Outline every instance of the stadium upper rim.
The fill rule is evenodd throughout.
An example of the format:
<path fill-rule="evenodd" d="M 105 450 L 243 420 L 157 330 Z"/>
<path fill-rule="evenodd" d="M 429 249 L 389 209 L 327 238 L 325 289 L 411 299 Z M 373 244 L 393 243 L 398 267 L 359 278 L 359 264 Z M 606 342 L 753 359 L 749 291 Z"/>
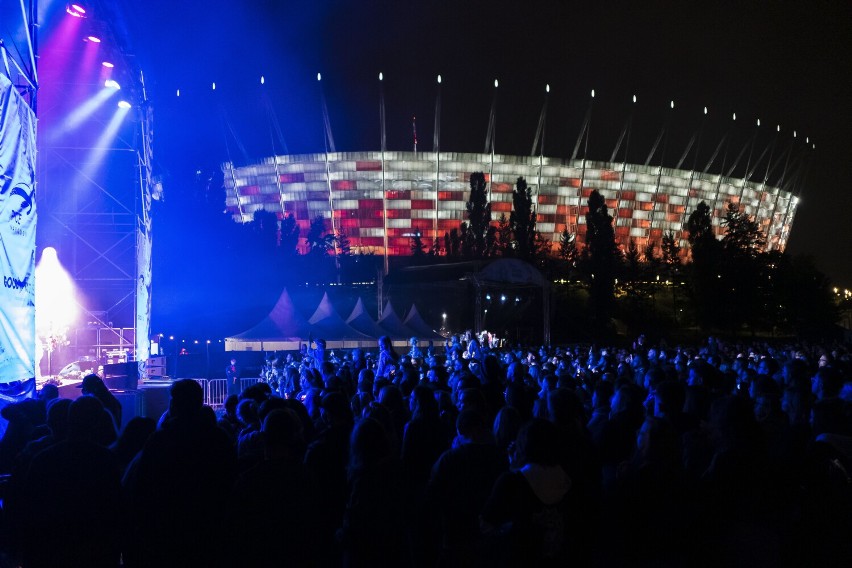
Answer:
<path fill-rule="evenodd" d="M 690 214 L 702 200 L 710 206 L 713 226 L 720 236 L 727 204 L 733 202 L 758 222 L 767 239 L 767 249 L 785 249 L 799 199 L 792 191 L 743 178 L 667 167 L 619 162 L 483 153 L 385 151 L 337 152 L 271 156 L 254 165 L 236 167 L 230 163 L 223 164 L 227 209 L 238 222 L 250 222 L 256 210 L 273 211 L 280 218 L 292 214 L 304 230 L 317 215 L 327 219 L 330 230 L 347 232 L 355 252 L 367 251 L 394 255 L 411 253 L 411 238 L 416 232 L 427 244 L 463 222 L 471 172 L 485 172 L 494 221 L 511 211 L 512 192 L 518 177 L 523 177 L 531 189 L 538 218 L 537 228 L 556 250 L 563 230 L 584 238 L 586 200 L 594 189 L 602 193 L 613 216 L 617 240 L 624 248 L 632 238 L 640 247 L 660 242 L 664 233 L 672 232 L 685 251 L 687 242 L 684 226 Z"/>

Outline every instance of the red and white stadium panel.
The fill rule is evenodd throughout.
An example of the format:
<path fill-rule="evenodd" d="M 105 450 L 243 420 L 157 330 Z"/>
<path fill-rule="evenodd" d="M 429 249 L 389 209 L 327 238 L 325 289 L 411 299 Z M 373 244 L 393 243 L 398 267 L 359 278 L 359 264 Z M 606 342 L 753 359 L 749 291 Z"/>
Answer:
<path fill-rule="evenodd" d="M 411 237 L 419 232 L 424 244 L 429 246 L 436 236 L 443 240 L 443 235 L 464 221 L 470 176 L 474 172 L 484 172 L 488 182 L 495 225 L 502 212 L 508 218 L 512 205 L 512 192 L 518 177 L 524 177 L 533 192 L 538 218 L 538 230 L 557 248 L 563 228 L 578 235 L 580 243 L 585 241 L 587 198 L 594 189 L 604 196 L 614 220 L 618 242 L 624 247 L 632 237 L 642 250 L 650 240 L 659 243 L 664 233 L 672 231 L 685 250 L 687 239 L 682 229 L 689 215 L 702 200 L 711 207 L 716 234 L 724 233 L 720 224 L 728 202 L 737 203 L 760 223 L 772 249 L 784 249 L 799 199 L 784 189 L 712 174 L 642 165 L 506 155 L 386 151 L 273 156 L 259 164 L 241 167 L 224 164 L 227 209 L 238 222 L 250 222 L 255 211 L 262 209 L 276 213 L 279 219 L 290 213 L 296 217 L 304 238 L 311 220 L 321 215 L 326 221 L 326 229 L 342 230 L 348 235 L 353 253 L 366 252 L 395 255 L 411 255 Z"/>

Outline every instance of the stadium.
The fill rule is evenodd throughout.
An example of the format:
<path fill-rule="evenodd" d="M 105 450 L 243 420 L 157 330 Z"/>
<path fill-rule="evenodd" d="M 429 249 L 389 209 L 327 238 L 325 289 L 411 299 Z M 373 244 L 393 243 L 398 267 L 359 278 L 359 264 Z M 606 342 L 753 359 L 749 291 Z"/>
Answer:
<path fill-rule="evenodd" d="M 726 175 L 648 165 L 532 156 L 442 152 L 373 151 L 369 152 L 333 152 L 269 157 L 261 163 L 237 167 L 231 163 L 223 164 L 227 211 L 239 222 L 251 222 L 255 211 L 262 210 L 295 217 L 303 234 L 318 215 L 326 219 L 326 229 L 343 232 L 349 237 L 353 254 L 411 255 L 411 238 L 418 233 L 427 245 L 464 221 L 471 172 L 485 172 L 494 224 L 503 213 L 508 217 L 512 207 L 512 192 L 518 177 L 524 177 L 532 191 L 537 213 L 537 228 L 556 250 L 564 229 L 584 243 L 587 198 L 595 189 L 603 195 L 614 220 L 616 239 L 624 249 L 632 238 L 641 251 L 650 241 L 659 244 L 664 234 L 671 231 L 686 252 L 685 221 L 702 200 L 711 207 L 714 228 L 719 236 L 725 231 L 722 222 L 728 202 L 733 202 L 759 222 L 771 251 L 785 249 L 799 199 L 793 191 Z"/>

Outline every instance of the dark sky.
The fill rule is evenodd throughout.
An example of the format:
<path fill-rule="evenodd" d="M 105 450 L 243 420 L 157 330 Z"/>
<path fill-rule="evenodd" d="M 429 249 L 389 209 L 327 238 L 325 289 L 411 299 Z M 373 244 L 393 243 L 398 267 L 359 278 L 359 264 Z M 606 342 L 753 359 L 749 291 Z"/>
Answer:
<path fill-rule="evenodd" d="M 408 1 L 100 0 L 87 25 L 109 29 L 104 46 L 122 42 L 125 56 L 115 71 L 124 86 L 130 83 L 128 67 L 144 70 L 155 123 L 154 149 L 157 172 L 164 175 L 166 199 L 154 221 L 155 312 L 180 314 L 220 303 L 201 296 L 202 280 L 223 277 L 198 260 L 212 227 L 190 210 L 197 188 L 195 171 L 216 171 L 224 160 L 244 163 L 279 153 L 317 152 L 323 149 L 323 126 L 316 72 L 323 72 L 323 88 L 338 151 L 379 149 L 378 72 L 383 72 L 389 149 L 411 150 L 411 115 L 416 115 L 420 149 L 431 149 L 437 74 L 442 74 L 441 150 L 479 153 L 483 151 L 495 78 L 500 80 L 497 101 L 496 152 L 506 154 L 529 154 L 548 83 L 551 87 L 544 154 L 569 158 L 590 103 L 590 89 L 596 89 L 588 158 L 608 161 L 624 125 L 633 116 L 628 161 L 643 163 L 664 123 L 668 125 L 663 164 L 673 167 L 696 131 L 702 135 L 685 165 L 706 163 L 719 141 L 727 135 L 730 160 L 756 132 L 756 118 L 763 123 L 756 136 L 755 153 L 773 145 L 774 164 L 789 150 L 791 172 L 808 171 L 788 248 L 789 252 L 808 254 L 840 287 L 852 287 L 852 64 L 852 2 L 607 2 L 439 0 L 430 2 Z M 0 2 L 0 34 L 9 37 L 16 6 Z M 196 305 L 187 309 L 187 289 L 198 296 Z M 45 20 L 40 39 L 46 43 L 52 26 Z M 41 3 L 42 10 L 61 10 L 60 3 Z M 805 135 L 817 146 L 806 149 Z M 235 268 L 223 267 L 228 278 Z"/>
<path fill-rule="evenodd" d="M 322 126 L 316 72 L 321 71 L 338 150 L 378 149 L 378 72 L 384 72 L 389 148 L 411 148 L 411 115 L 417 115 L 420 144 L 430 150 L 437 74 L 443 75 L 442 150 L 482 151 L 495 78 L 500 80 L 497 116 L 497 153 L 529 153 L 547 83 L 551 85 L 545 154 L 560 157 L 570 156 L 594 87 L 596 94 L 589 157 L 607 160 L 630 113 L 632 94 L 638 95 L 628 160 L 644 161 L 662 124 L 671 119 L 665 161 L 675 162 L 702 123 L 703 106 L 709 109 L 697 155 L 703 164 L 726 132 L 736 154 L 754 132 L 757 117 L 763 122 L 756 147 L 761 151 L 776 139 L 775 126 L 781 124 L 774 157 L 789 147 L 794 129 L 799 134 L 790 156 L 809 171 L 788 251 L 814 255 L 820 267 L 842 286 L 852 286 L 852 190 L 852 103 L 852 4 L 845 2 L 602 2 L 441 0 L 430 2 L 393 1 L 201 2 L 150 1 L 128 3 L 128 30 L 133 52 L 147 76 L 157 115 L 157 157 L 161 167 L 173 173 L 230 158 L 239 162 L 272 154 L 274 136 L 269 133 L 272 107 L 290 153 L 322 150 Z M 816 151 L 805 151 L 804 136 L 816 144 Z"/>

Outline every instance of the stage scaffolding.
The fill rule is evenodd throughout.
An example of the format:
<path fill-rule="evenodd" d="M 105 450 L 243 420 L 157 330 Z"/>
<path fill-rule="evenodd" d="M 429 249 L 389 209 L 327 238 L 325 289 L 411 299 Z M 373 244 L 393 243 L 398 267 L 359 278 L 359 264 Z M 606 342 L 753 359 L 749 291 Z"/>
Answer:
<path fill-rule="evenodd" d="M 78 289 L 79 322 L 67 332 L 68 345 L 54 354 L 61 356 L 51 364 L 54 370 L 71 361 L 97 353 L 100 359 L 108 351 L 127 350 L 127 359 L 145 361 L 150 355 L 151 227 L 151 200 L 156 181 L 153 175 L 153 110 L 149 101 L 143 75 L 130 48 L 119 4 L 108 2 L 94 2 L 89 13 L 103 40 L 102 46 L 110 46 L 117 79 L 121 82 L 121 97 L 133 105 L 114 138 L 103 143 L 104 137 L 81 134 L 87 126 L 104 129 L 96 115 L 71 133 L 63 123 L 80 100 L 66 95 L 75 90 L 94 91 L 99 86 L 88 84 L 53 62 L 67 53 L 51 53 L 51 42 L 39 42 L 38 1 L 22 0 L 19 11 L 4 10 L 0 15 L 16 15 L 17 22 L 9 21 L 11 38 L 0 37 L 0 72 L 9 76 L 38 116 L 36 179 L 36 198 L 40 214 L 37 236 L 37 260 L 46 246 L 56 248 L 62 264 Z M 113 336 L 118 332 L 119 342 L 100 338 Z M 28 33 L 17 35 L 15 27 Z"/>

